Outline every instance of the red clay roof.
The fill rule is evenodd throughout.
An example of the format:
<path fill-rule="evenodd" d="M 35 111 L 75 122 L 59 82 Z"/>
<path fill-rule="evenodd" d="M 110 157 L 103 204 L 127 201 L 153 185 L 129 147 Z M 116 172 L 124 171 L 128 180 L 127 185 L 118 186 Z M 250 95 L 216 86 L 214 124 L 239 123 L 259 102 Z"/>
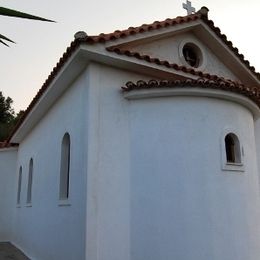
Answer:
<path fill-rule="evenodd" d="M 117 30 L 112 33 L 110 33 L 106 34 L 102 33 L 96 36 L 87 36 L 85 40 L 85 42 L 92 44 L 97 43 L 104 43 L 104 42 L 116 40 L 120 38 L 124 38 L 128 36 L 135 35 L 137 34 L 159 29 L 177 25 L 180 24 L 189 22 L 194 21 L 200 18 L 202 16 L 198 13 L 187 16 L 174 18 L 173 19 L 167 18 L 166 20 L 162 21 L 156 21 L 150 24 L 144 24 L 140 26 L 136 27 L 129 27 L 128 29 L 124 30 Z"/>
<path fill-rule="evenodd" d="M 209 27 L 229 48 L 252 73 L 260 80 L 260 73 L 255 72 L 255 68 L 251 66 L 247 60 L 245 60 L 243 55 L 239 53 L 237 48 L 233 47 L 232 42 L 228 41 L 226 36 L 222 34 L 219 28 L 214 25 L 213 21 L 209 20 L 207 16 L 207 8 L 203 7 L 197 13 L 182 17 L 178 17 L 173 19 L 167 19 L 161 22 L 157 21 L 150 24 L 144 24 L 138 27 L 130 27 L 127 29 L 122 31 L 118 30 L 112 33 L 106 34 L 102 33 L 96 36 L 88 36 L 80 38 L 76 38 L 67 49 L 54 68 L 41 88 L 36 95 L 15 127 L 7 140 L 8 144 L 14 134 L 19 128 L 32 109 L 46 90 L 50 85 L 61 69 L 65 63 L 78 47 L 82 44 L 87 44 L 104 43 L 108 41 L 112 41 L 120 38 L 124 38 L 136 34 L 173 26 L 184 23 L 188 23 L 199 19 L 209 26 Z M 158 63 L 159 65 L 172 66 L 172 68 L 185 72 L 203 77 L 206 76 L 209 80 L 211 76 L 204 75 L 202 72 L 195 72 L 195 70 L 187 68 L 183 66 L 179 66 L 175 64 L 168 65 L 167 62 L 145 57 L 138 56 L 140 55 L 138 54 L 133 55 L 137 57 L 152 62 Z M 112 49 L 107 49 L 110 51 Z"/>
<path fill-rule="evenodd" d="M 106 34 L 102 33 L 97 36 L 88 36 L 82 41 L 89 44 L 104 43 L 108 41 L 112 41 L 121 38 L 125 38 L 125 37 L 141 33 L 177 25 L 179 24 L 191 22 L 199 19 L 203 21 L 222 41 L 240 60 L 260 81 L 260 73 L 256 72 L 254 67 L 250 65 L 249 61 L 244 59 L 244 55 L 239 53 L 238 48 L 234 47 L 232 42 L 228 40 L 225 34 L 222 34 L 220 29 L 214 25 L 213 21 L 208 19 L 207 13 L 208 9 L 206 7 L 202 7 L 197 13 L 182 17 L 173 18 L 173 19 L 168 18 L 163 21 L 156 21 L 150 24 L 144 24 L 140 26 L 136 27 L 130 27 L 125 30 L 117 30 L 112 33 Z"/>
<path fill-rule="evenodd" d="M 201 78 L 195 80 L 191 79 L 183 80 L 175 80 L 171 81 L 167 80 L 160 80 L 162 81 L 154 80 L 146 81 L 140 80 L 135 83 L 131 82 L 127 82 L 125 86 L 121 87 L 124 92 L 128 92 L 134 90 L 162 88 L 196 87 L 203 88 L 218 89 L 226 91 L 233 92 L 244 95 L 250 99 L 254 102 L 260 107 L 260 89 L 256 88 L 249 88 L 244 85 L 237 82 L 234 82 L 230 80 L 224 80 L 220 78 L 216 80 L 210 80 Z"/>
<path fill-rule="evenodd" d="M 6 148 L 15 147 L 19 146 L 19 144 L 13 143 L 9 143 L 6 141 L 4 142 L 0 142 L 0 149 Z"/>
<path fill-rule="evenodd" d="M 179 65 L 175 63 L 169 63 L 171 62 L 165 60 L 161 60 L 158 58 L 154 58 L 148 55 L 143 55 L 137 52 L 132 52 L 134 51 L 120 49 L 120 48 L 116 46 L 111 46 L 113 47 L 108 47 L 107 50 L 111 52 L 114 52 L 120 55 L 125 55 L 129 57 L 132 57 L 152 63 L 174 69 L 175 70 L 184 72 L 189 74 L 194 75 L 208 79 L 210 79 L 215 80 L 220 78 L 219 76 L 210 74 L 208 73 L 203 73 L 202 71 L 196 70 L 190 67 L 191 68 L 181 65 Z"/>

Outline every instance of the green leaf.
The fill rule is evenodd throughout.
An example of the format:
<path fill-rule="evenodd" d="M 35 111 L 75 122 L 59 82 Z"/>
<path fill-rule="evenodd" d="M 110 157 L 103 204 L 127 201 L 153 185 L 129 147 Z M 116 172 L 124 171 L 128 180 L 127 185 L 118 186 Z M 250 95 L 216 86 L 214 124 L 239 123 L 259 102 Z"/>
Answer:
<path fill-rule="evenodd" d="M 15 42 L 1 34 L 0 35 L 0 39 L 2 39 L 10 42 L 15 43 Z"/>
<path fill-rule="evenodd" d="M 0 42 L 1 43 L 7 46 L 8 47 L 10 46 L 3 41 L 1 39 Z"/>
<path fill-rule="evenodd" d="M 3 7 L 0 7 L 0 15 L 7 16 L 22 18 L 36 20 L 51 22 L 55 22 L 54 21 L 40 17 L 25 13 L 11 9 Z"/>

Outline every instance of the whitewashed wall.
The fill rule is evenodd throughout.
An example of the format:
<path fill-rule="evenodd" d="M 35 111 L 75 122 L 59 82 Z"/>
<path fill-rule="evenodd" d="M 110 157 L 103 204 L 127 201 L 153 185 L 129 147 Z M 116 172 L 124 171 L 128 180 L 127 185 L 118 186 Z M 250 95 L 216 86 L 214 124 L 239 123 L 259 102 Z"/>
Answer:
<path fill-rule="evenodd" d="M 257 118 L 255 121 L 255 140 L 256 148 L 256 152 L 258 167 L 259 183 L 259 188 L 260 186 L 260 118 Z M 260 189 L 259 191 L 259 197 L 260 195 Z"/>
<path fill-rule="evenodd" d="M 260 239 L 260 231 L 259 192 L 253 117 L 249 111 L 236 103 L 212 98 L 179 97 L 146 99 L 127 101 L 119 89 L 128 80 L 144 79 L 147 77 L 98 65 L 92 65 L 90 69 L 89 115 L 88 120 L 89 129 L 88 136 L 89 141 L 87 195 L 87 222 L 86 259 L 95 260 L 160 260 L 210 260 L 242 260 L 247 259 L 254 260 L 260 257 L 259 243 Z M 227 128 L 236 130 L 241 139 L 244 152 L 244 172 L 221 171 L 221 139 L 223 132 Z"/>
<path fill-rule="evenodd" d="M 21 206 L 15 209 L 14 230 L 14 235 L 12 241 L 26 253 L 31 259 L 44 260 L 70 260 L 75 259 L 80 260 L 85 259 L 85 215 L 86 164 L 87 130 L 86 132 L 87 98 L 87 72 L 84 72 L 60 98 L 40 122 L 23 141 L 20 145 L 18 156 L 17 170 L 21 165 L 23 168 L 21 202 Z M 61 148 L 61 144 L 63 136 L 67 131 L 70 134 L 71 144 L 70 185 L 69 205 L 59 205 L 59 185 Z M 26 203 L 29 163 L 31 157 L 34 162 L 32 192 L 32 206 L 28 207 Z M 18 180 L 18 169 L 16 175 L 16 184 Z"/>
<path fill-rule="evenodd" d="M 198 260 L 231 260 L 258 259 L 260 255 L 259 243 L 260 239 L 259 189 L 255 151 L 254 124 L 251 113 L 240 105 L 231 102 L 208 98 L 190 97 L 174 97 L 131 101 L 130 117 L 131 133 L 131 195 L 131 245 L 132 259 L 136 260 L 147 259 L 155 260 L 159 259 Z M 244 152 L 244 172 L 222 171 L 221 152 L 225 152 L 221 146 L 221 138 L 224 129 L 234 129 L 239 136 Z"/>
<path fill-rule="evenodd" d="M 79 260 L 83 259 L 94 260 L 168 260 L 172 259 L 185 260 L 257 260 L 260 256 L 259 242 L 260 234 L 259 192 L 253 117 L 247 109 L 235 103 L 218 99 L 193 97 L 171 97 L 134 100 L 130 101 L 124 98 L 120 89 L 128 80 L 151 79 L 148 77 L 92 63 L 88 68 L 57 102 L 40 122 L 20 145 L 16 170 L 16 188 L 19 165 L 23 166 L 21 207 L 15 209 L 13 242 L 33 259 L 42 260 Z M 229 172 L 221 170 L 221 140 L 223 129 L 235 129 L 241 138 L 244 154 L 244 172 Z M 65 132 L 69 132 L 71 137 L 71 163 L 70 206 L 59 206 L 59 174 L 61 141 Z M 26 197 L 29 162 L 31 156 L 34 160 L 32 207 L 26 207 Z"/>
<path fill-rule="evenodd" d="M 13 215 L 14 205 L 16 194 L 15 190 L 16 188 L 15 184 L 16 168 L 17 150 L 13 148 L 9 148 L 7 149 L 0 149 L 0 242 L 7 241 L 11 241 L 11 231 Z"/>
<path fill-rule="evenodd" d="M 148 77 L 125 71 L 111 68 L 96 64 L 92 64 L 89 69 L 90 75 L 89 88 L 89 111 L 88 124 L 89 128 L 88 137 L 89 142 L 88 151 L 88 159 L 87 204 L 87 224 L 86 259 L 93 260 L 130 260 L 130 237 L 131 233 L 130 218 L 131 191 L 130 190 L 130 166 L 129 121 L 128 115 L 129 111 L 128 103 L 122 96 L 121 88 L 128 80 L 150 79 Z"/>

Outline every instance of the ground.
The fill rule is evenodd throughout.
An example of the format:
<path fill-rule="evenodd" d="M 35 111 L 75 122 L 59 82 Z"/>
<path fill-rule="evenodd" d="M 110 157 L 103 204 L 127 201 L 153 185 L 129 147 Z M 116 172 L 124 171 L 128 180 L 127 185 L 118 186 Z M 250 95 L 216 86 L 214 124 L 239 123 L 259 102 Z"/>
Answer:
<path fill-rule="evenodd" d="M 29 258 L 25 256 L 22 252 L 10 243 L 8 242 L 1 242 L 0 245 L 0 260 L 30 260 Z"/>

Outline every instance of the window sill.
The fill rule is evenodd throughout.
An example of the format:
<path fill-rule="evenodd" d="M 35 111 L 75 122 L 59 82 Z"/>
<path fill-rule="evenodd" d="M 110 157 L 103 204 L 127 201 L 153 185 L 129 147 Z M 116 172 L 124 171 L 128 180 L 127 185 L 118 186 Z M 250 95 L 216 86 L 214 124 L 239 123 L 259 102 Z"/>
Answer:
<path fill-rule="evenodd" d="M 225 171 L 241 172 L 244 172 L 245 171 L 243 163 L 226 163 L 222 166 L 222 170 Z"/>
<path fill-rule="evenodd" d="M 71 206 L 71 204 L 69 200 L 59 200 L 58 206 L 62 206 L 60 207 L 65 206 Z"/>
<path fill-rule="evenodd" d="M 28 203 L 24 206 L 28 207 L 32 207 L 32 203 Z"/>
<path fill-rule="evenodd" d="M 15 208 L 21 208 L 21 205 L 19 204 L 15 206 L 17 207 Z"/>

